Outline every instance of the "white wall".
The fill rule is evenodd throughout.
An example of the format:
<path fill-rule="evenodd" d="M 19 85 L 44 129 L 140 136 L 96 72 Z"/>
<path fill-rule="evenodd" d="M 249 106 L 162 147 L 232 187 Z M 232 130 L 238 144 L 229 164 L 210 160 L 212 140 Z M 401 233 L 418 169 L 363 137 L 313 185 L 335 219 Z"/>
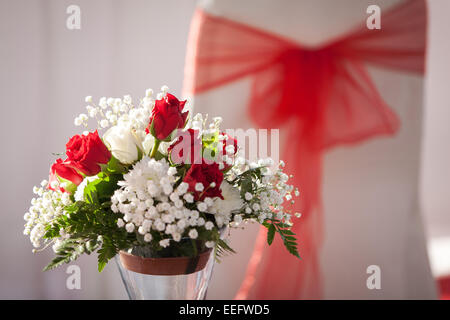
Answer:
<path fill-rule="evenodd" d="M 450 76 L 450 42 L 447 35 L 450 30 L 450 2 L 445 0 L 432 0 L 429 7 L 431 16 L 429 31 L 429 45 L 427 65 L 428 77 L 426 87 L 425 135 L 424 136 L 425 147 L 423 158 L 423 192 L 424 206 L 429 222 L 429 232 L 436 236 L 449 235 L 450 217 L 450 198 L 448 193 L 450 177 L 450 149 L 449 145 L 450 131 L 450 102 L 449 98 Z"/>
<path fill-rule="evenodd" d="M 429 0 L 430 19 L 429 30 L 429 43 L 427 68 L 425 122 L 422 181 L 421 190 L 424 213 L 428 235 L 431 239 L 429 246 L 430 250 L 431 265 L 435 275 L 450 275 L 450 233 L 450 201 L 449 192 L 450 170 L 450 149 L 449 145 L 450 135 L 450 103 L 449 99 L 450 77 L 450 42 L 448 36 L 450 29 L 450 0 Z"/>
<path fill-rule="evenodd" d="M 43 253 L 33 255 L 31 243 L 23 234 L 23 214 L 27 211 L 32 195 L 32 188 L 48 175 L 49 166 L 55 158 L 51 152 L 64 152 L 64 146 L 68 138 L 80 130 L 73 125 L 74 116 L 84 111 L 84 96 L 89 95 L 96 97 L 130 94 L 134 97 L 141 97 L 149 87 L 158 89 L 165 83 L 176 93 L 180 94 L 182 82 L 186 43 L 191 15 L 194 9 L 194 0 L 171 0 L 159 1 L 137 0 L 95 0 L 34 0 L 0 0 L 0 59 L 1 135 L 3 143 L 0 160 L 3 182 L 0 187 L 1 206 L 0 241 L 0 298 L 95 298 L 126 297 L 114 264 L 108 265 L 105 272 L 98 276 L 95 257 L 84 257 L 77 262 L 82 271 L 82 291 L 68 291 L 65 285 L 66 267 L 42 274 L 42 269 L 52 256 L 51 249 Z M 71 31 L 66 28 L 66 7 L 74 3 L 80 5 L 82 19 L 81 30 Z"/>
<path fill-rule="evenodd" d="M 51 152 L 62 152 L 67 139 L 78 131 L 72 124 L 74 116 L 83 111 L 85 95 L 97 97 L 130 94 L 138 98 L 149 87 L 157 89 L 165 83 L 177 94 L 181 91 L 185 50 L 190 18 L 195 7 L 195 0 L 133 0 L 97 1 L 79 0 L 75 1 L 59 0 L 0 0 L 0 88 L 1 106 L 0 129 L 3 145 L 0 160 L 3 182 L 0 188 L 1 209 L 0 238 L 0 298 L 127 298 L 114 264 L 109 265 L 101 275 L 97 274 L 95 256 L 81 258 L 77 263 L 82 269 L 82 291 L 68 291 L 65 285 L 65 267 L 46 273 L 40 271 L 52 256 L 51 250 L 33 256 L 30 242 L 22 233 L 23 215 L 28 208 L 33 186 L 46 177 L 50 164 L 54 159 Z M 450 201 L 447 184 L 450 179 L 450 153 L 447 143 L 450 133 L 447 122 L 450 117 L 448 97 L 450 42 L 448 41 L 450 2 L 446 0 L 432 0 L 430 4 L 431 18 L 430 48 L 428 70 L 425 144 L 423 162 L 423 203 L 429 234 L 435 236 L 450 235 Z M 66 29 L 66 7 L 74 2 L 82 8 L 82 30 L 70 31 Z M 221 286 L 211 286 L 209 295 L 219 298 L 233 298 L 230 293 L 222 294 L 226 277 L 233 277 L 233 271 L 217 268 L 214 283 Z"/>

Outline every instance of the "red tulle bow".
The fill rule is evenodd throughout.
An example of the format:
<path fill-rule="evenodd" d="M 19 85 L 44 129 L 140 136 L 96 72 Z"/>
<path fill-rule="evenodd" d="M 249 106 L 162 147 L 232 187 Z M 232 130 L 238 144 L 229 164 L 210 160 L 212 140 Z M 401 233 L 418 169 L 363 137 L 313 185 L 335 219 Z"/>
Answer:
<path fill-rule="evenodd" d="M 322 241 L 321 222 L 321 176 L 322 154 L 327 149 L 340 144 L 358 142 L 375 136 L 395 134 L 400 125 L 396 115 L 383 100 L 366 69 L 367 64 L 407 72 L 423 73 L 426 42 L 426 5 L 424 0 L 410 0 L 382 14 L 381 30 L 369 30 L 365 25 L 365 20 L 354 32 L 316 49 L 309 49 L 273 34 L 197 10 L 193 19 L 186 62 L 185 93 L 198 94 L 248 76 L 253 78 L 251 97 L 249 104 L 249 116 L 258 127 L 269 128 L 279 127 L 288 131 L 289 150 L 283 152 L 287 172 L 294 174 L 292 183 L 301 189 L 301 196 L 292 209 L 302 213 L 302 218 L 294 224 L 293 230 L 298 236 L 301 261 L 286 253 L 281 241 L 275 241 L 269 249 L 265 244 L 265 231 L 260 232 L 247 271 L 246 277 L 236 298 L 277 299 L 320 298 L 320 273 L 318 259 L 318 250 Z"/>

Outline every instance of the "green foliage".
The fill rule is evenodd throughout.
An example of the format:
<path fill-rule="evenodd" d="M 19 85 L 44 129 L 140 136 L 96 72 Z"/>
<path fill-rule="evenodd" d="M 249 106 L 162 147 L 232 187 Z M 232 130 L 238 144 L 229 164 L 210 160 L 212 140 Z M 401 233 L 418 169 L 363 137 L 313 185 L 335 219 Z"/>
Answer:
<path fill-rule="evenodd" d="M 81 242 L 76 239 L 68 239 L 62 241 L 58 248 L 56 252 L 56 256 L 42 271 L 47 271 L 55 268 L 63 264 L 72 262 L 78 258 L 81 254 L 85 253 L 90 254 L 98 248 L 98 245 L 97 241 L 93 241 Z"/>
<path fill-rule="evenodd" d="M 160 160 L 166 157 L 165 156 L 163 153 L 158 150 L 156 150 L 153 158 L 156 160 Z"/>
<path fill-rule="evenodd" d="M 70 238 L 64 241 L 60 251 L 50 264 L 46 268 L 46 270 L 50 269 L 61 264 L 75 260 L 81 253 L 86 252 L 90 253 L 98 249 L 98 253 L 99 271 L 101 271 L 109 260 L 120 250 L 128 248 L 130 244 L 136 242 L 135 234 L 129 234 L 122 228 L 117 228 L 117 219 L 123 215 L 114 213 L 110 208 L 111 202 L 106 202 L 99 204 L 79 201 L 67 207 L 66 210 L 67 214 L 59 217 L 47 228 L 46 233 L 44 237 L 48 239 L 57 238 L 61 235 L 59 233 L 62 228 L 66 233 L 70 234 Z"/>
<path fill-rule="evenodd" d="M 246 195 L 244 194 L 248 192 L 252 194 L 256 194 L 257 186 L 256 182 L 254 181 L 261 180 L 262 176 L 262 170 L 261 166 L 256 168 L 250 169 L 244 172 L 235 178 L 231 183 L 240 187 L 240 192 L 242 199 Z"/>
<path fill-rule="evenodd" d="M 274 238 L 275 232 L 279 234 L 282 240 L 284 245 L 288 251 L 290 253 L 298 258 L 301 258 L 298 251 L 297 244 L 295 236 L 296 234 L 290 230 L 290 225 L 276 220 L 268 220 L 262 224 L 268 229 L 267 240 L 269 245 L 273 244 L 272 243 Z"/>
<path fill-rule="evenodd" d="M 214 253 L 216 261 L 220 263 L 222 257 L 228 254 L 235 253 L 236 253 L 224 240 L 219 238 L 216 243 L 216 245 L 214 249 Z"/>
<path fill-rule="evenodd" d="M 202 154 L 203 158 L 204 158 L 211 161 L 216 161 L 218 156 L 219 132 L 215 131 L 212 133 L 204 133 L 202 136 Z"/>
<path fill-rule="evenodd" d="M 100 164 L 101 168 L 102 166 L 102 171 L 109 174 L 122 174 L 128 171 L 128 166 L 125 165 L 121 163 L 118 159 L 113 156 L 111 156 L 111 158 L 108 164 L 104 165 Z"/>
<path fill-rule="evenodd" d="M 104 268 L 109 260 L 113 258 L 117 253 L 118 249 L 110 237 L 103 237 L 102 247 L 98 250 L 98 271 L 101 272 Z"/>
<path fill-rule="evenodd" d="M 274 239 L 275 233 L 276 230 L 274 225 L 272 224 L 270 224 L 268 228 L 267 239 L 268 244 L 271 245 Z"/>
<path fill-rule="evenodd" d="M 116 189 L 118 188 L 117 183 L 118 181 L 122 180 L 123 176 L 122 174 L 108 174 L 101 172 L 96 180 L 89 182 L 86 186 L 84 190 L 84 197 L 87 203 L 96 204 L 101 203 L 105 201 L 109 202 L 110 199 Z"/>

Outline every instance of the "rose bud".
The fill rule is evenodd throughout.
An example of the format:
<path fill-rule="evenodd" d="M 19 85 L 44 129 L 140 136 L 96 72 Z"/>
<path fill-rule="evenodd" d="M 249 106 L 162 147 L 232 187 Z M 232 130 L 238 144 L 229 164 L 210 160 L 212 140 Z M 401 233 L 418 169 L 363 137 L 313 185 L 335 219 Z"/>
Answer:
<path fill-rule="evenodd" d="M 74 193 L 78 185 L 83 181 L 83 176 L 74 169 L 66 162 L 61 159 L 57 159 L 52 165 L 50 170 L 48 188 L 55 191 L 59 190 L 62 192 Z M 64 186 L 60 185 L 64 182 Z"/>
<path fill-rule="evenodd" d="M 174 96 L 168 93 L 161 99 L 155 101 L 155 103 L 146 132 L 152 134 L 157 140 L 171 141 L 172 132 L 179 128 L 184 128 L 187 118 L 189 112 L 182 112 L 185 106 L 186 100 L 180 101 Z"/>
<path fill-rule="evenodd" d="M 66 145 L 67 162 L 73 167 L 89 177 L 97 174 L 102 170 L 99 164 L 107 164 L 111 157 L 111 153 L 100 138 L 97 131 L 84 135 L 76 135 L 72 137 Z"/>
<path fill-rule="evenodd" d="M 215 162 L 211 164 L 204 163 L 200 164 L 193 164 L 187 172 L 183 180 L 185 182 L 189 185 L 188 191 L 193 193 L 195 201 L 201 201 L 208 197 L 220 197 L 223 201 L 223 198 L 220 187 L 223 180 L 223 173 L 219 169 L 219 165 Z"/>
<path fill-rule="evenodd" d="M 202 163 L 202 139 L 199 135 L 199 130 L 189 129 L 182 132 L 180 130 L 178 138 L 170 145 L 168 149 L 168 153 L 170 161 L 175 164 L 198 164 Z"/>
<path fill-rule="evenodd" d="M 103 135 L 103 139 L 105 143 L 110 149 L 115 158 L 119 160 L 122 164 L 131 164 L 139 159 L 140 152 L 143 148 L 142 143 L 131 127 L 117 125 L 112 127 Z"/>

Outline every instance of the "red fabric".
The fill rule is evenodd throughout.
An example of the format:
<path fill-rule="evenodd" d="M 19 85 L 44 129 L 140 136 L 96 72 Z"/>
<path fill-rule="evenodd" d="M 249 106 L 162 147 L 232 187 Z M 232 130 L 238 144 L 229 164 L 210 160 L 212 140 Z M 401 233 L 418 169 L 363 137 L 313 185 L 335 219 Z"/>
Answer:
<path fill-rule="evenodd" d="M 450 300 L 450 276 L 445 276 L 447 277 L 441 277 L 437 279 L 440 295 L 440 300 Z"/>
<path fill-rule="evenodd" d="M 250 117 L 258 127 L 288 129 L 289 152 L 284 152 L 283 158 L 286 162 L 286 172 L 295 174 L 292 182 L 301 189 L 301 197 L 293 209 L 302 213 L 302 217 L 294 225 L 293 230 L 298 236 L 301 261 L 289 255 L 280 241 L 275 241 L 270 248 L 263 244 L 265 237 L 260 234 L 248 268 L 246 277 L 236 298 L 275 299 L 320 298 L 321 292 L 318 252 L 322 240 L 321 205 L 321 177 L 323 152 L 336 145 L 359 142 L 375 136 L 395 134 L 399 127 L 399 121 L 396 115 L 383 100 L 366 70 L 366 64 L 391 69 L 422 74 L 424 70 L 424 56 L 426 44 L 426 5 L 424 0 L 412 0 L 382 13 L 381 30 L 368 30 L 364 21 L 352 32 L 317 49 L 310 49 L 276 35 L 197 10 L 193 20 L 186 64 L 185 93 L 199 94 L 248 76 L 253 78 L 251 97 L 248 107 Z"/>

